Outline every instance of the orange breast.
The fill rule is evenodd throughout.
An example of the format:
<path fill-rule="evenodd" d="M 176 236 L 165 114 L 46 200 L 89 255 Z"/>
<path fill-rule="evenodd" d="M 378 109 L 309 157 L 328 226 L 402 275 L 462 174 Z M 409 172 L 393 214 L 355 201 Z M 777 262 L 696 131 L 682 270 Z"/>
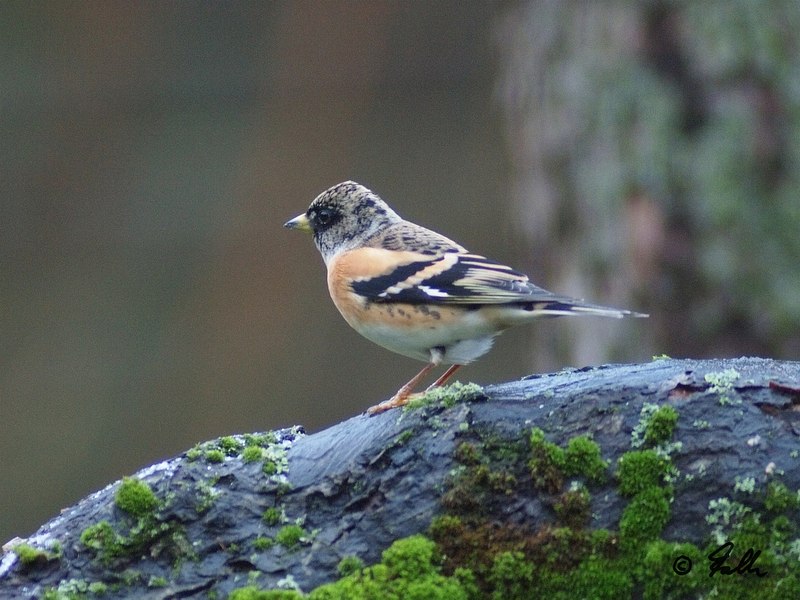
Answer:
<path fill-rule="evenodd" d="M 352 282 L 361 281 L 388 274 L 401 265 L 430 258 L 413 252 L 394 252 L 371 248 L 360 248 L 335 257 L 328 266 L 328 287 L 332 300 L 345 319 L 351 326 L 360 331 L 363 326 L 380 325 L 395 327 L 399 330 L 410 328 L 432 329 L 453 318 L 462 311 L 453 308 L 397 303 L 370 302 L 365 298 L 354 293 L 351 286 Z"/>

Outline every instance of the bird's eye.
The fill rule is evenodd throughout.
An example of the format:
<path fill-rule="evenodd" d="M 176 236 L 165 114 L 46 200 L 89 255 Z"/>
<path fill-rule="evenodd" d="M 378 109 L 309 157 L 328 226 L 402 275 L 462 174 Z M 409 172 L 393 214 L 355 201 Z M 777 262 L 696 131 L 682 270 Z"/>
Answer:
<path fill-rule="evenodd" d="M 334 217 L 334 213 L 332 210 L 323 208 L 317 211 L 314 216 L 314 220 L 321 226 L 326 226 L 330 224 Z"/>

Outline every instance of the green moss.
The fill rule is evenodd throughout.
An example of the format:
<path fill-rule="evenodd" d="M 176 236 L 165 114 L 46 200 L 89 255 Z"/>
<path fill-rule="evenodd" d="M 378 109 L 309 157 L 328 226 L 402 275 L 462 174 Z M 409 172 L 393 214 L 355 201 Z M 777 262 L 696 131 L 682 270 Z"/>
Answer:
<path fill-rule="evenodd" d="M 399 434 L 396 440 L 396 444 L 403 445 L 407 443 L 413 439 L 415 435 L 414 431 L 412 429 L 408 429 Z"/>
<path fill-rule="evenodd" d="M 800 493 L 790 491 L 787 486 L 780 482 L 776 481 L 772 481 L 767 484 L 765 499 L 765 506 L 768 511 L 779 513 L 787 510 L 800 508 Z"/>
<path fill-rule="evenodd" d="M 578 485 L 561 494 L 554 504 L 554 509 L 561 523 L 574 529 L 582 528 L 588 525 L 591 514 L 590 500 L 591 498 L 589 493 L 585 486 Z"/>
<path fill-rule="evenodd" d="M 514 552 L 506 551 L 498 554 L 494 559 L 488 578 L 490 584 L 492 588 L 492 600 L 527 600 L 531 597 L 534 568 L 522 552 Z"/>
<path fill-rule="evenodd" d="M 498 444 L 496 440 L 487 440 L 480 442 L 464 441 L 455 448 L 454 459 L 461 464 L 451 474 L 447 482 L 448 489 L 442 497 L 442 503 L 449 511 L 460 514 L 492 512 L 495 504 L 491 501 L 500 495 L 505 496 L 513 494 L 517 486 L 517 477 L 509 470 L 515 466 L 502 455 L 506 444 Z"/>
<path fill-rule="evenodd" d="M 261 433 L 259 434 L 245 434 L 242 436 L 246 447 L 256 446 L 267 447 L 275 444 L 278 440 L 277 435 L 271 431 Z"/>
<path fill-rule="evenodd" d="M 160 503 L 158 499 L 148 484 L 135 478 L 125 477 L 115 495 L 115 503 L 117 507 L 132 516 L 141 518 L 147 516 L 159 507 Z"/>
<path fill-rule="evenodd" d="M 669 471 L 670 461 L 652 450 L 634 450 L 623 454 L 618 460 L 617 477 L 619 481 L 619 491 L 626 496 L 633 496 L 651 487 L 662 485 Z"/>
<path fill-rule="evenodd" d="M 80 536 L 80 540 L 83 545 L 89 549 L 95 551 L 99 556 L 110 559 L 122 554 L 124 547 L 125 539 L 115 531 L 109 522 L 105 520 L 101 521 L 84 529 Z"/>
<path fill-rule="evenodd" d="M 566 452 L 557 445 L 546 440 L 543 430 L 534 427 L 530 435 L 530 449 L 531 457 L 528 464 L 535 488 L 553 492 L 559 491 L 563 484 L 564 470 L 566 462 Z"/>
<path fill-rule="evenodd" d="M 34 548 L 27 544 L 19 544 L 13 548 L 13 552 L 17 555 L 22 564 L 27 565 L 31 565 L 39 561 L 45 555 L 44 551 Z"/>
<path fill-rule="evenodd" d="M 669 498 L 669 493 L 658 487 L 649 487 L 637 493 L 623 511 L 619 525 L 621 546 L 623 550 L 635 551 L 641 550 L 648 541 L 657 539 L 670 517 Z"/>
<path fill-rule="evenodd" d="M 523 434 L 518 438 L 507 438 L 493 433 L 490 431 L 481 433 L 480 438 L 482 442 L 481 446 L 483 454 L 489 462 L 500 463 L 508 467 L 515 469 L 523 465 L 525 461 L 529 458 L 529 437 Z"/>
<path fill-rule="evenodd" d="M 444 539 L 450 536 L 456 535 L 463 529 L 463 523 L 461 518 L 453 515 L 441 515 L 436 517 L 432 520 L 428 530 L 430 536 L 434 539 Z"/>
<path fill-rule="evenodd" d="M 276 525 L 282 522 L 284 518 L 283 510 L 279 508 L 275 507 L 271 507 L 263 512 L 262 519 L 266 525 L 272 526 Z"/>
<path fill-rule="evenodd" d="M 279 444 L 277 435 L 272 431 L 266 433 L 225 436 L 213 441 L 197 445 L 186 453 L 187 459 L 192 461 L 202 457 L 209 463 L 222 463 L 226 457 L 239 457 L 245 462 L 256 462 L 263 459 L 275 463 L 280 463 L 279 457 L 286 454 L 286 449 Z M 276 464 L 268 474 L 272 475 L 280 471 L 281 464 Z"/>
<path fill-rule="evenodd" d="M 440 559 L 436 545 L 422 535 L 406 538 L 399 543 L 395 543 L 382 553 L 382 563 L 397 576 L 411 579 L 425 576 L 435 570 L 434 565 L 438 563 Z"/>
<path fill-rule="evenodd" d="M 566 573 L 558 570 L 550 570 L 539 573 L 539 578 L 535 590 L 535 594 L 527 597 L 552 597 L 561 600 L 569 600 L 573 598 L 589 598 L 600 600 L 613 600 L 634 597 L 632 593 L 634 586 L 632 574 L 627 572 L 619 562 L 594 555 L 591 555 L 574 569 Z"/>
<path fill-rule="evenodd" d="M 299 592 L 292 590 L 276 590 L 262 591 L 254 586 L 249 586 L 232 591 L 227 600 L 300 600 L 305 597 Z"/>
<path fill-rule="evenodd" d="M 601 482 L 605 477 L 608 464 L 602 457 L 599 446 L 587 435 L 575 436 L 568 441 L 566 449 L 546 440 L 544 433 L 540 428 L 534 428 L 530 435 L 530 457 L 528 464 L 535 487 L 553 493 L 557 492 L 562 486 L 565 477 L 583 477 L 594 482 Z"/>
<path fill-rule="evenodd" d="M 279 481 L 275 487 L 275 495 L 278 500 L 285 495 L 291 492 L 293 488 L 292 484 L 287 481 Z"/>
<path fill-rule="evenodd" d="M 620 561 L 612 560 L 596 556 L 590 556 L 567 577 L 560 578 L 559 585 L 562 597 L 575 598 L 591 598 L 595 600 L 613 600 L 633 597 L 634 582 L 631 574 Z"/>
<path fill-rule="evenodd" d="M 700 549 L 692 544 L 669 542 L 658 539 L 668 513 L 667 494 L 663 488 L 652 486 L 634 497 L 620 522 L 620 539 L 606 529 L 583 533 L 569 528 L 544 529 L 531 538 L 520 537 L 519 528 L 508 529 L 506 536 L 497 524 L 476 527 L 467 525 L 460 519 L 442 515 L 431 524 L 431 530 L 448 537 L 450 545 L 443 551 L 460 553 L 461 566 L 451 567 L 442 564 L 442 552 L 434 542 L 420 535 L 397 541 L 383 553 L 381 563 L 364 568 L 356 557 L 341 562 L 341 580 L 317 588 L 305 596 L 287 596 L 309 600 L 438 599 L 481 600 L 485 598 L 511 600 L 541 597 L 563 600 L 582 598 L 613 600 L 620 598 L 641 597 L 648 600 L 702 597 L 741 598 L 748 600 L 780 600 L 786 597 L 799 597 L 800 585 L 794 566 L 799 557 L 788 543 L 783 554 L 772 552 L 778 538 L 788 541 L 796 532 L 796 525 L 786 517 L 779 517 L 781 526 L 764 527 L 754 519 L 746 518 L 736 528 L 730 540 L 742 550 L 730 559 L 733 567 L 747 547 L 765 549 L 757 564 L 770 573 L 769 588 L 757 577 L 708 577 L 708 555 L 714 548 Z M 229 597 L 242 599 L 281 598 L 284 590 L 262 591 L 250 586 Z M 678 576 L 673 569 L 677 557 L 687 557 L 695 568 L 688 575 Z M 660 515 L 661 519 L 652 519 L 647 515 Z M 474 552 L 464 552 L 465 547 L 472 547 Z"/>
<path fill-rule="evenodd" d="M 285 473 L 288 469 L 288 456 L 286 448 L 276 444 L 264 448 L 263 454 L 264 456 L 264 461 L 262 469 L 265 475 L 271 477 Z"/>
<path fill-rule="evenodd" d="M 82 579 L 61 580 L 57 588 L 50 588 L 45 591 L 42 597 L 43 600 L 82 600 L 90 596 L 102 596 L 107 593 L 109 586 L 102 582 L 92 582 Z"/>
<path fill-rule="evenodd" d="M 157 511 L 161 507 L 161 503 L 146 483 L 134 478 L 124 478 L 115 496 L 115 505 L 126 515 L 116 527 L 104 520 L 86 528 L 80 535 L 81 543 L 104 563 L 108 564 L 120 560 L 134 560 L 147 550 L 153 558 L 165 555 L 176 561 L 193 555 L 193 550 L 179 524 L 161 521 Z"/>
<path fill-rule="evenodd" d="M 334 583 L 324 585 L 312 591 L 308 596 L 309 600 L 369 600 L 374 599 L 443 600 L 469 600 L 464 582 L 470 577 L 448 577 L 441 573 L 440 557 L 436 545 L 424 536 L 417 535 L 394 542 L 383 554 L 381 563 L 355 572 Z"/>
<path fill-rule="evenodd" d="M 237 555 L 240 551 L 240 545 L 234 542 L 229 544 L 225 547 L 225 551 L 229 553 L 230 554 Z"/>
<path fill-rule="evenodd" d="M 591 531 L 586 529 L 591 517 L 591 497 L 587 484 L 604 479 L 608 466 L 598 445 L 587 435 L 575 436 L 563 448 L 547 440 L 543 431 L 537 427 L 530 432 L 527 461 L 535 486 L 557 496 L 543 495 L 543 502 L 551 501 L 560 526 L 545 525 L 534 531 L 496 524 L 481 514 L 497 515 L 496 511 L 464 511 L 468 497 L 478 506 L 489 506 L 498 501 L 499 493 L 485 483 L 490 480 L 485 471 L 498 471 L 499 465 L 513 473 L 515 464 L 521 463 L 522 454 L 517 450 L 503 454 L 504 461 L 499 460 L 500 452 L 488 453 L 485 434 L 480 444 L 473 440 L 457 445 L 455 457 L 461 465 L 442 504 L 451 511 L 455 506 L 446 501 L 455 488 L 469 481 L 460 491 L 461 504 L 455 505 L 461 518 L 451 514 L 438 517 L 430 524 L 429 533 L 440 544 L 447 559 L 446 572 L 460 571 L 477 591 L 470 592 L 472 598 L 552 596 L 556 598 L 590 597 L 595 598 L 630 597 L 646 578 L 642 568 L 641 551 L 650 543 L 657 541 L 670 517 L 671 487 L 669 483 L 675 469 L 662 445 L 674 420 L 670 410 L 659 412 L 657 405 L 645 411 L 641 433 L 643 441 L 649 424 L 661 434 L 648 439 L 659 442 L 659 449 L 631 451 L 622 456 L 617 469 L 621 493 L 631 499 L 620 519 L 618 534 L 607 530 Z M 562 490 L 566 477 L 582 477 L 587 482 L 574 481 L 567 491 Z M 483 488 L 474 484 L 483 481 Z"/>
<path fill-rule="evenodd" d="M 255 550 L 261 552 L 265 551 L 271 548 L 275 545 L 275 540 L 269 537 L 263 536 L 255 538 L 252 544 Z"/>
<path fill-rule="evenodd" d="M 541 496 L 544 503 L 551 502 L 557 518 L 556 524 L 541 526 L 536 532 L 491 522 L 485 515 L 498 515 L 496 511 L 481 508 L 498 503 L 500 494 L 488 484 L 488 472 L 506 471 L 512 475 L 523 457 L 518 449 L 505 453 L 487 451 L 486 434 L 457 445 L 454 456 L 460 465 L 443 500 L 443 507 L 460 515 L 447 514 L 433 520 L 428 531 L 447 557 L 445 573 L 466 568 L 478 592 L 473 598 L 552 596 L 556 598 L 588 597 L 597 598 L 630 597 L 648 578 L 642 563 L 644 549 L 658 541 L 671 516 L 670 507 L 676 471 L 668 455 L 672 449 L 668 442 L 674 433 L 678 413 L 671 407 L 652 404 L 643 408 L 637 434 L 632 441 L 656 447 L 628 452 L 619 459 L 616 473 L 621 494 L 630 499 L 621 516 L 617 532 L 603 530 L 591 531 L 586 528 L 591 518 L 591 496 L 587 486 L 605 479 L 609 464 L 603 460 L 600 447 L 587 435 L 572 437 L 563 448 L 547 440 L 542 429 L 534 428 L 528 440 L 526 462 L 536 487 L 549 493 Z M 663 581 L 656 589 L 669 590 L 677 598 L 688 585 L 671 587 Z M 563 490 L 564 480 L 577 476 L 586 482 L 573 481 L 569 489 Z M 458 489 L 460 503 L 451 503 L 452 493 Z M 675 576 L 670 564 L 667 572 Z"/>
<path fill-rule="evenodd" d="M 169 582 L 165 577 L 159 576 L 151 576 L 147 584 L 149 588 L 162 588 L 167 586 Z"/>
<path fill-rule="evenodd" d="M 476 401 L 486 397 L 482 387 L 473 383 L 467 383 L 455 382 L 449 385 L 437 387 L 415 396 L 404 406 L 404 410 L 414 410 L 432 405 L 442 405 L 448 409 L 459 403 L 464 403 Z"/>
<path fill-rule="evenodd" d="M 773 600 L 800 595 L 800 582 L 793 570 L 800 558 L 800 537 L 794 512 L 800 503 L 796 493 L 774 480 L 759 490 L 754 478 L 737 478 L 735 489 L 765 513 L 724 498 L 710 504 L 708 521 L 714 531 L 710 545 L 703 547 L 660 539 L 669 519 L 676 470 L 669 456 L 678 414 L 672 407 L 653 405 L 643 408 L 635 441 L 648 448 L 633 449 L 618 459 L 616 474 L 620 495 L 628 499 L 615 530 L 589 530 L 592 484 L 602 480 L 609 470 L 598 445 L 586 435 L 573 437 L 562 447 L 547 440 L 542 429 L 534 429 L 522 440 L 497 439 L 477 426 L 468 427 L 453 453 L 456 463 L 441 502 L 447 513 L 432 520 L 428 532 L 432 540 L 419 536 L 396 542 L 379 563 L 365 568 L 355 556 L 342 561 L 339 581 L 313 590 L 305 598 L 313 600 L 399 598 L 462 598 L 466 600 L 545 597 L 556 599 L 642 597 L 646 600 L 700 597 L 740 597 L 746 600 Z M 508 492 L 517 492 L 527 467 L 541 493 L 537 496 L 555 511 L 556 522 L 537 525 L 536 530 L 501 520 Z M 748 547 L 763 551 L 756 565 L 770 573 L 768 590 L 757 577 L 708 577 L 708 555 L 721 541 L 732 540 L 737 549 L 729 561 L 733 568 Z M 672 567 L 679 555 L 687 557 L 695 564 L 692 573 L 678 577 Z M 291 547 L 303 541 L 302 528 L 296 524 L 287 539 Z M 579 477 L 565 491 L 564 481 Z"/>
<path fill-rule="evenodd" d="M 299 525 L 295 524 L 291 524 L 283 527 L 275 534 L 275 541 L 279 544 L 289 549 L 294 549 L 303 541 L 308 537 L 307 532 Z"/>
<path fill-rule="evenodd" d="M 218 439 L 217 441 L 218 449 L 224 452 L 228 456 L 233 457 L 237 456 L 242 450 L 245 444 L 232 436 L 226 436 Z"/>
<path fill-rule="evenodd" d="M 108 589 L 108 585 L 102 582 L 91 582 L 88 587 L 89 593 L 97 596 L 101 596 L 107 593 Z"/>
<path fill-rule="evenodd" d="M 476 445 L 470 442 L 462 442 L 455 448 L 454 459 L 463 464 L 472 466 L 480 464 L 482 461 L 482 457 L 480 451 Z"/>
<path fill-rule="evenodd" d="M 129 587 L 140 584 L 144 578 L 140 570 L 129 568 L 120 573 L 118 577 L 120 582 L 125 586 Z"/>
<path fill-rule="evenodd" d="M 262 448 L 256 445 L 251 445 L 244 448 L 242 452 L 242 460 L 247 463 L 260 461 L 263 456 L 263 452 Z"/>
<path fill-rule="evenodd" d="M 584 476 L 595 482 L 603 481 L 609 463 L 602 458 L 600 448 L 588 435 L 580 435 L 569 439 L 564 456 L 564 473 L 568 476 Z"/>
<path fill-rule="evenodd" d="M 346 556 L 338 563 L 337 568 L 340 577 L 345 577 L 358 572 L 364 568 L 364 564 L 362 560 L 356 556 Z"/>
<path fill-rule="evenodd" d="M 105 595 L 113 587 L 98 581 L 92 582 L 82 579 L 76 579 L 72 579 L 60 581 L 58 586 L 45 589 L 41 599 L 44 600 L 84 600 L 88 598 L 101 597 Z"/>
<path fill-rule="evenodd" d="M 619 524 L 620 547 L 625 552 L 640 552 L 649 542 L 657 540 L 670 517 L 671 486 L 667 484 L 675 472 L 670 460 L 663 452 L 652 449 L 628 451 L 618 459 L 617 474 L 620 494 L 632 498 L 623 511 Z M 653 405 L 644 405 L 641 412 L 640 429 L 643 434 L 633 436 L 632 445 L 639 439 L 651 444 L 662 444 L 669 440 L 677 420 L 677 412 L 667 405 L 657 408 Z"/>
<path fill-rule="evenodd" d="M 632 433 L 631 440 L 631 446 L 636 449 L 645 445 L 652 447 L 664 444 L 672 437 L 678 417 L 678 411 L 669 405 L 658 405 L 654 403 L 644 403 L 640 412 L 640 418 Z"/>
<path fill-rule="evenodd" d="M 251 586 L 257 584 L 258 580 L 261 576 L 262 572 L 256 569 L 248 571 L 247 578 L 247 585 Z M 290 573 L 283 581 L 288 585 L 282 587 L 287 590 L 294 589 L 298 588 L 294 585 L 289 584 L 290 581 L 294 581 Z"/>
<path fill-rule="evenodd" d="M 196 500 L 195 509 L 198 514 L 202 514 L 208 511 L 213 506 L 216 499 L 221 493 L 214 489 L 214 485 L 216 485 L 217 478 L 211 478 L 206 481 L 200 481 L 195 485 L 196 493 L 197 493 Z"/>
<path fill-rule="evenodd" d="M 199 444 L 194 446 L 194 447 L 188 450 L 185 454 L 187 460 L 192 462 L 197 460 L 203 456 L 203 452 Z"/>
<path fill-rule="evenodd" d="M 60 546 L 54 547 L 49 551 L 37 548 L 24 543 L 15 545 L 11 550 L 17 555 L 21 563 L 25 568 L 29 569 L 41 567 L 52 561 L 60 559 L 61 555 L 61 550 Z"/>
<path fill-rule="evenodd" d="M 730 557 L 724 562 L 727 567 L 735 567 L 749 548 L 760 553 L 754 566 L 769 576 L 761 578 L 748 574 L 744 577 L 724 577 L 714 576 L 714 586 L 719 597 L 741 597 L 756 600 L 800 597 L 800 583 L 796 566 L 800 557 L 800 529 L 796 520 L 780 515 L 770 519 L 766 513 L 759 514 L 749 507 L 725 498 L 709 503 L 710 513 L 708 520 L 715 525 L 711 542 L 703 551 L 704 557 L 718 549 L 723 542 L 733 543 Z M 769 581 L 769 586 L 764 586 L 764 581 Z M 764 495 L 770 494 L 765 490 Z"/>
<path fill-rule="evenodd" d="M 514 489 L 517 485 L 517 481 L 514 475 L 503 470 L 493 470 L 489 465 L 483 465 L 477 469 L 477 479 L 479 485 L 485 485 L 490 490 L 497 493 L 508 495 L 513 494 Z"/>
<path fill-rule="evenodd" d="M 225 458 L 225 454 L 222 450 L 218 449 L 209 449 L 205 451 L 204 457 L 206 461 L 210 463 L 222 463 Z"/>
<path fill-rule="evenodd" d="M 439 545 L 445 558 L 445 567 L 448 572 L 460 567 L 470 569 L 480 581 L 482 587 L 493 558 L 499 552 L 517 550 L 525 544 L 530 533 L 519 527 L 506 526 L 487 520 L 476 521 L 472 518 L 465 520 L 443 516 L 431 523 L 430 534 Z"/>
<path fill-rule="evenodd" d="M 701 550 L 692 544 L 671 542 L 657 540 L 647 544 L 644 548 L 642 554 L 641 568 L 644 587 L 643 596 L 644 600 L 659 600 L 663 598 L 686 598 L 695 597 L 701 586 L 707 578 L 708 572 L 704 567 L 708 560 Z M 695 570 L 676 576 L 675 568 L 686 570 L 689 564 Z M 685 557 L 689 562 L 682 560 L 676 563 L 679 557 Z"/>
<path fill-rule="evenodd" d="M 666 442 L 672 437 L 678 418 L 678 413 L 672 406 L 664 405 L 658 408 L 650 417 L 646 425 L 644 439 L 647 444 L 654 446 Z"/>

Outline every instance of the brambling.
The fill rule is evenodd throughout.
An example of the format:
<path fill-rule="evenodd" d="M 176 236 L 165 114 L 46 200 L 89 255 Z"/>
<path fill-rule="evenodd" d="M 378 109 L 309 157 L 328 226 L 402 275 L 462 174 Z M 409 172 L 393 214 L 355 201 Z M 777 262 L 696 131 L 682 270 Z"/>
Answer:
<path fill-rule="evenodd" d="M 527 276 L 509 267 L 468 251 L 461 245 L 436 232 L 403 219 L 372 191 L 355 182 L 347 181 L 334 186 L 317 196 L 306 212 L 288 221 L 284 227 L 311 233 L 326 265 L 328 289 L 335 305 L 349 325 L 366 338 L 393 352 L 426 362 L 426 366 L 390 399 L 368 409 L 371 415 L 405 404 L 416 387 L 432 368 L 441 364 L 452 365 L 428 389 L 443 385 L 460 366 L 467 364 L 488 352 L 496 336 L 508 328 L 545 316 L 592 315 L 608 317 L 647 317 L 640 313 L 591 304 L 569 297 L 555 294 L 530 283 Z"/>

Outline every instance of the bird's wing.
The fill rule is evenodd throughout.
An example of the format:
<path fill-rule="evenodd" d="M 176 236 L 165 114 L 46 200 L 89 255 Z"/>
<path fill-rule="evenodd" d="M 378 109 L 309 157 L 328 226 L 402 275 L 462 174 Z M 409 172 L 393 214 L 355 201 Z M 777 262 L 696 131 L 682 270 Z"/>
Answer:
<path fill-rule="evenodd" d="M 417 225 L 404 221 L 386 229 L 369 241 L 367 246 L 349 252 L 338 263 L 337 268 L 350 285 L 353 292 L 371 302 L 428 303 L 444 305 L 451 304 L 467 306 L 515 304 L 520 308 L 539 315 L 592 314 L 617 317 L 630 316 L 645 316 L 638 313 L 587 303 L 575 298 L 556 294 L 532 284 L 526 275 L 507 266 L 480 255 L 470 253 L 460 245 L 442 235 Z"/>
<path fill-rule="evenodd" d="M 532 284 L 524 274 L 479 255 L 465 253 L 449 252 L 436 256 L 371 248 L 362 248 L 349 253 L 348 260 L 341 261 L 341 266 L 350 271 L 348 279 L 352 292 L 370 302 L 473 306 L 504 305 L 528 312 L 532 316 L 560 316 L 582 314 L 621 318 L 626 316 L 647 317 L 641 313 L 588 303 L 572 297 L 556 294 Z M 366 269 L 350 270 L 344 265 L 353 266 L 370 264 L 369 275 Z"/>
<path fill-rule="evenodd" d="M 373 260 L 380 256 L 384 257 L 384 267 L 380 273 L 367 277 L 353 277 L 351 287 L 355 293 L 374 302 L 430 303 L 441 304 L 499 304 L 519 302 L 533 302 L 555 300 L 559 297 L 530 283 L 525 275 L 482 256 L 467 253 L 447 252 L 437 255 L 414 254 L 381 249 L 369 249 Z M 399 260 L 390 268 L 386 268 L 395 254 Z"/>

